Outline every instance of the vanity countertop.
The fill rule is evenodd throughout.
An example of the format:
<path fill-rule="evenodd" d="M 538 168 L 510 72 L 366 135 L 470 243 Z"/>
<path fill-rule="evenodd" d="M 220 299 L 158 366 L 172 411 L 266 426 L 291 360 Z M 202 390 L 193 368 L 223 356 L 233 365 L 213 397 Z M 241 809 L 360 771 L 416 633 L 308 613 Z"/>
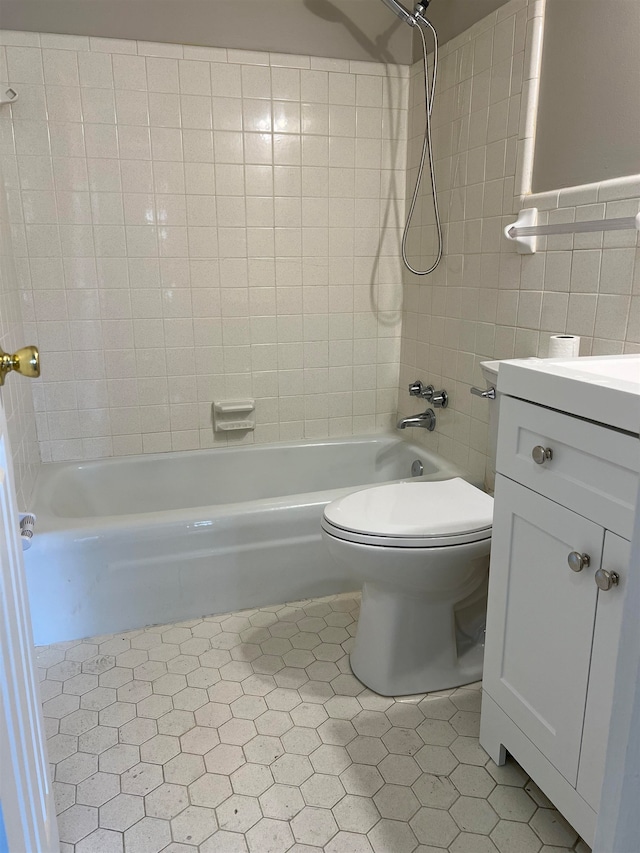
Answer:
<path fill-rule="evenodd" d="M 502 393 L 584 418 L 635 434 L 640 434 L 640 355 L 624 355 L 542 359 L 532 358 L 505 361 L 500 364 L 498 390 Z"/>

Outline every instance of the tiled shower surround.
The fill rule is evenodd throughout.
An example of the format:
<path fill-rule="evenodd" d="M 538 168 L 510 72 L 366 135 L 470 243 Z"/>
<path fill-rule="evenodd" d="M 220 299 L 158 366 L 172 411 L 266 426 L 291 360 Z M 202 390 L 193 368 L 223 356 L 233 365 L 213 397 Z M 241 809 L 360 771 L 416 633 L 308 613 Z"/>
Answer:
<path fill-rule="evenodd" d="M 19 101 L 0 115 L 3 156 L 23 299 L 25 334 L 42 348 L 42 380 L 33 388 L 42 461 L 209 447 L 230 434 L 213 434 L 210 403 L 217 399 L 256 398 L 256 430 L 228 440 L 261 441 L 369 432 L 387 428 L 395 416 L 401 321 L 401 274 L 397 248 L 403 207 L 409 68 L 308 57 L 43 34 L 4 32 L 0 52 L 0 75 L 19 91 Z"/>
<path fill-rule="evenodd" d="M 401 271 L 399 252 L 406 197 L 412 191 L 424 124 L 421 69 L 319 58 L 6 31 L 0 51 L 0 74 L 19 89 L 20 102 L 0 114 L 0 129 L 26 332 L 43 350 L 43 381 L 33 385 L 40 450 L 44 461 L 205 447 L 229 441 L 264 441 L 366 432 L 390 428 L 397 408 L 405 415 L 415 410 L 405 388 L 416 377 L 447 387 L 451 402 L 433 434 L 415 430 L 415 437 L 481 479 L 486 463 L 488 404 L 469 395 L 469 386 L 480 383 L 480 360 L 546 354 L 549 333 L 581 334 L 581 354 L 631 352 L 640 348 L 640 269 L 636 235 L 622 232 L 540 239 L 537 255 L 521 258 L 502 236 L 502 228 L 514 219 L 531 164 L 542 17 L 543 0 L 512 0 L 443 48 L 434 118 L 434 142 L 445 239 L 445 260 L 431 277 L 419 279 Z M 630 179 L 529 198 L 552 221 L 629 215 L 638 211 L 640 183 Z M 213 434 L 211 401 L 255 397 L 257 426 L 254 433 Z M 426 179 L 408 245 L 413 263 L 427 267 L 433 258 L 433 217 Z"/>
<path fill-rule="evenodd" d="M 520 191 L 528 192 L 535 121 L 535 82 L 538 75 L 544 3 L 539 0 L 512 0 L 442 48 L 433 132 L 440 203 L 445 239 L 445 258 L 434 274 L 420 281 L 405 273 L 401 361 L 398 406 L 403 415 L 418 411 L 406 389 L 415 377 L 445 388 L 450 394 L 450 408 L 439 411 L 435 433 L 415 429 L 413 437 L 481 479 L 486 467 L 488 403 L 469 394 L 471 384 L 485 386 L 479 365 L 482 360 L 547 355 L 549 334 L 581 335 L 581 355 L 640 352 L 640 257 L 637 231 L 539 237 L 537 253 L 521 257 L 503 235 L 503 228 L 514 221 L 521 207 L 539 207 L 539 222 L 562 222 L 635 215 L 640 207 L 640 177 L 541 194 L 521 202 Z M 418 63 L 411 68 L 407 185 L 407 199 L 413 189 L 424 127 L 423 67 Z M 435 245 L 431 194 L 426 177 L 409 239 L 410 260 L 423 269 L 431 264 Z"/>
<path fill-rule="evenodd" d="M 379 696 L 364 687 L 350 671 L 348 655 L 357 624 L 359 597 L 345 595 L 279 605 L 50 646 L 37 651 L 63 853 L 337 853 L 589 853 L 587 847 L 515 761 L 498 768 L 478 744 L 480 685 L 397 699 Z"/>

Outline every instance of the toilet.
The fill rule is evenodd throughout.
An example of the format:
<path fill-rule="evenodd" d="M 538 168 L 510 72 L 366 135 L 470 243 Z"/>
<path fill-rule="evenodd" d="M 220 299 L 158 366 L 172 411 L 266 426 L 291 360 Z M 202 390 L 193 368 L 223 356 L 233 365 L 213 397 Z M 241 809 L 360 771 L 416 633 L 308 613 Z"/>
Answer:
<path fill-rule="evenodd" d="M 322 520 L 322 536 L 333 558 L 363 582 L 361 609 L 350 666 L 360 681 L 377 693 L 391 697 L 436 691 L 481 680 L 493 503 L 491 495 L 460 478 L 439 481 L 412 480 L 376 486 L 351 493 L 327 505 Z M 490 483 L 494 468 L 498 399 L 486 401 L 491 406 L 489 422 L 491 457 L 487 479 Z M 497 362 L 484 362 L 482 368 L 489 388 L 497 382 Z"/>

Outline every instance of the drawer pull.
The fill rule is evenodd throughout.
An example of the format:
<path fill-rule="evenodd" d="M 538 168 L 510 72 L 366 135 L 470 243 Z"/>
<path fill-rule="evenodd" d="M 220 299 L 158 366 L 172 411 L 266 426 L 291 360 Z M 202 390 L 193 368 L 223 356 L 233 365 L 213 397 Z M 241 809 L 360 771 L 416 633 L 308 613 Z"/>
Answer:
<path fill-rule="evenodd" d="M 551 448 L 546 448 L 541 445 L 538 445 L 533 448 L 531 455 L 535 463 L 540 465 L 544 464 L 547 460 L 551 460 L 553 457 L 553 452 Z"/>
<path fill-rule="evenodd" d="M 607 570 L 600 568 L 595 574 L 595 582 L 599 589 L 603 591 L 608 591 L 611 587 L 619 585 L 619 574 L 614 571 L 610 572 Z"/>
<path fill-rule="evenodd" d="M 581 554 L 576 551 L 572 551 L 568 556 L 568 564 L 573 572 L 579 572 L 583 570 L 583 568 L 590 566 L 590 556 L 587 554 Z"/>

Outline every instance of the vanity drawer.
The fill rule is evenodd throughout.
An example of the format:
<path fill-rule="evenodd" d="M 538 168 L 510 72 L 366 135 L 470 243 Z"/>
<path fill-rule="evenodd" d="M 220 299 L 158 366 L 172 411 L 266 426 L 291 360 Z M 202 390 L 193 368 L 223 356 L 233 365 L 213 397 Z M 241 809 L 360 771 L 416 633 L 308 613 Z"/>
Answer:
<path fill-rule="evenodd" d="M 502 396 L 500 402 L 497 472 L 596 522 L 627 539 L 631 539 L 640 467 L 640 440 L 636 437 L 568 415 L 510 397 Z M 545 458 L 538 464 L 532 456 L 533 448 L 538 448 L 539 458 Z M 541 453 L 540 449 L 551 451 L 550 458 Z"/>

